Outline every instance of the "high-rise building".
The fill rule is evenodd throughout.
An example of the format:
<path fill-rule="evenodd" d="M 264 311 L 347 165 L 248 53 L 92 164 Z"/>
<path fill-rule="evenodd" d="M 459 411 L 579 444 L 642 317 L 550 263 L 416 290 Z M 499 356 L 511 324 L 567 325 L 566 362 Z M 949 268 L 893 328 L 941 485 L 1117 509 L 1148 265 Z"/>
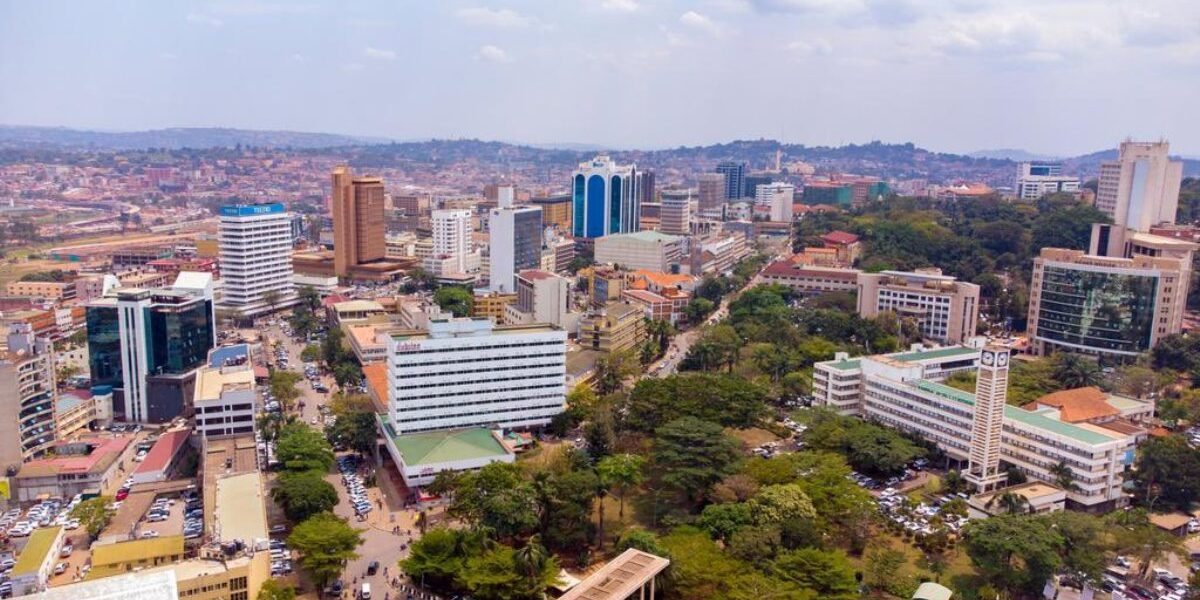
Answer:
<path fill-rule="evenodd" d="M 894 312 L 898 318 L 910 318 L 916 320 L 923 338 L 943 343 L 964 343 L 975 334 L 978 318 L 980 287 L 974 284 L 958 281 L 953 277 L 942 275 L 940 269 L 930 268 L 911 272 L 891 271 L 858 274 L 858 314 L 865 318 L 873 318 L 884 312 Z"/>
<path fill-rule="evenodd" d="M 219 234 L 220 269 L 223 288 L 221 307 L 244 318 L 294 305 L 298 301 L 293 280 L 292 255 L 291 218 L 281 203 L 224 206 L 220 211 Z"/>
<path fill-rule="evenodd" d="M 725 203 L 724 189 L 725 183 L 725 176 L 718 173 L 701 173 L 698 177 L 698 186 L 697 190 L 699 211 L 708 211 L 719 210 Z"/>
<path fill-rule="evenodd" d="M 534 198 L 530 200 L 530 204 L 541 207 L 543 216 L 543 225 L 547 227 L 554 226 L 563 234 L 569 234 L 572 230 L 572 199 L 570 194 L 565 194 L 541 198 Z"/>
<path fill-rule="evenodd" d="M 972 413 L 971 442 L 968 454 L 968 468 L 964 477 L 982 491 L 992 488 L 1005 480 L 1006 476 L 999 468 L 1002 446 L 1002 434 L 1008 384 L 1010 349 L 998 346 L 988 346 L 982 350 L 977 374 L 974 406 Z"/>
<path fill-rule="evenodd" d="M 638 191 L 640 195 L 639 199 L 641 203 L 655 202 L 656 198 L 656 179 L 654 170 L 646 170 L 639 173 Z"/>
<path fill-rule="evenodd" d="M 204 364 L 216 341 L 212 275 L 208 273 L 181 272 L 171 288 L 152 289 L 134 288 L 114 288 L 87 306 L 86 313 L 90 372 L 93 388 L 114 391 L 114 410 L 130 422 L 167 422 L 181 414 L 190 397 L 196 369 Z"/>
<path fill-rule="evenodd" d="M 668 189 L 662 191 L 661 196 L 660 220 L 659 231 L 672 235 L 690 235 L 690 228 L 692 207 L 695 191 L 691 189 Z"/>
<path fill-rule="evenodd" d="M 572 178 L 573 215 L 572 219 L 573 235 L 577 238 L 596 238 L 615 233 L 626 233 L 637 231 L 640 220 L 641 195 L 638 189 L 640 178 L 636 165 L 617 165 L 609 156 L 598 156 L 590 161 L 581 163 Z"/>
<path fill-rule="evenodd" d="M 754 198 L 757 196 L 757 190 L 759 185 L 771 184 L 773 181 L 773 176 L 769 174 L 759 173 L 757 174 L 747 174 L 744 179 L 743 188 L 743 197 Z"/>
<path fill-rule="evenodd" d="M 17 322 L 8 325 L 7 350 L 0 350 L 0 469 L 7 470 L 18 466 L 25 460 L 42 455 L 56 440 L 55 401 L 55 367 L 49 339 L 35 338 L 31 324 Z"/>
<path fill-rule="evenodd" d="M 1127 140 L 1121 143 L 1117 160 L 1101 163 L 1096 200 L 1096 207 L 1111 218 L 1116 226 L 1143 232 L 1148 231 L 1151 226 L 1175 221 L 1182 175 L 1182 162 L 1169 159 L 1169 142 L 1136 142 Z"/>
<path fill-rule="evenodd" d="M 513 207 L 513 187 L 501 186 L 498 190 L 498 206 L 490 211 L 489 224 L 489 243 L 490 247 L 489 266 L 489 290 L 511 294 L 514 290 L 514 277 L 519 270 L 540 267 L 542 239 L 542 209 L 537 206 Z"/>
<path fill-rule="evenodd" d="M 777 182 L 757 186 L 755 193 L 755 204 L 769 208 L 770 222 L 792 223 L 792 209 L 795 196 L 795 187 L 790 184 Z"/>
<path fill-rule="evenodd" d="M 466 271 L 467 263 L 467 256 L 471 248 L 471 211 L 460 209 L 443 209 L 432 211 L 433 256 L 442 259 L 450 259 L 448 265 L 453 272 L 462 273 Z"/>
<path fill-rule="evenodd" d="M 724 198 L 727 200 L 734 200 L 742 197 L 745 191 L 745 176 L 746 164 L 743 162 L 736 162 L 727 161 L 718 164 L 715 171 L 724 176 Z"/>
<path fill-rule="evenodd" d="M 406 331 L 393 334 L 388 353 L 388 421 L 397 433 L 403 434 L 474 427 L 521 427 L 547 425 L 555 414 L 562 412 L 565 400 L 566 331 L 549 325 L 495 326 L 490 319 L 465 319 L 431 320 L 427 331 Z"/>
<path fill-rule="evenodd" d="M 1061 163 L 1053 162 L 1024 162 L 1019 164 L 1016 183 L 1016 192 L 1019 199 L 1026 200 L 1035 200 L 1046 194 L 1059 192 L 1078 193 L 1081 185 L 1077 177 L 1063 176 Z"/>
<path fill-rule="evenodd" d="M 1028 333 L 1031 352 L 1039 355 L 1061 350 L 1129 359 L 1151 349 L 1164 337 L 1181 331 L 1191 271 L 1190 260 L 1163 255 L 1153 256 L 1134 254 L 1129 257 L 1088 255 L 1078 250 L 1044 248 L 1034 260 L 1029 293 Z M 1164 238 L 1171 242 L 1196 246 L 1189 242 Z"/>
<path fill-rule="evenodd" d="M 333 170 L 331 208 L 333 223 L 335 276 L 344 277 L 349 275 L 350 267 L 386 259 L 385 230 L 385 194 L 383 180 L 377 177 L 354 177 L 348 167 L 340 166 Z"/>

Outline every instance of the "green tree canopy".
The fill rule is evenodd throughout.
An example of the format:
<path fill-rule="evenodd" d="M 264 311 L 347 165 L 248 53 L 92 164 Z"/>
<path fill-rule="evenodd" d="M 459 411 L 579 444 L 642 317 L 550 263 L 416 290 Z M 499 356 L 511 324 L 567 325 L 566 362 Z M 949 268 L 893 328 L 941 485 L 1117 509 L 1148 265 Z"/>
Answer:
<path fill-rule="evenodd" d="M 279 436 L 276 449 L 278 459 L 286 469 L 296 471 L 318 470 L 322 472 L 328 471 L 334 461 L 334 455 L 325 436 L 303 423 L 295 422 L 282 427 Z"/>
<path fill-rule="evenodd" d="M 361 534 L 341 519 L 330 513 L 319 513 L 296 526 L 288 538 L 289 545 L 301 554 L 300 563 L 320 589 L 324 589 L 328 583 L 340 575 L 346 562 L 357 558 L 356 548 L 362 543 Z"/>
<path fill-rule="evenodd" d="M 323 478 L 323 471 L 315 470 L 307 471 L 285 471 L 280 475 L 272 492 L 273 497 L 283 508 L 288 519 L 294 523 L 299 523 L 318 513 L 330 512 L 338 502 L 337 490 Z"/>
<path fill-rule="evenodd" d="M 681 417 L 656 429 L 652 458 L 659 480 L 669 488 L 678 492 L 691 504 L 703 497 L 710 486 L 735 471 L 740 455 L 738 442 L 725 434 L 719 425 L 693 417 Z"/>

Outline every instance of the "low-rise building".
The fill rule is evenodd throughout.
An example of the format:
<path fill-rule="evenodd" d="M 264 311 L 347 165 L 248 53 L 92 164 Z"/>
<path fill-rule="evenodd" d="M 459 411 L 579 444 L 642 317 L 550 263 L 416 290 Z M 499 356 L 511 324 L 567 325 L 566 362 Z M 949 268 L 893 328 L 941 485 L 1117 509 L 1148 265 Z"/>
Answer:
<path fill-rule="evenodd" d="M 27 281 L 19 280 L 10 282 L 6 285 L 6 294 L 13 296 L 20 296 L 41 298 L 55 302 L 69 301 L 75 299 L 77 294 L 77 289 L 74 281 Z"/>
<path fill-rule="evenodd" d="M 597 263 L 615 265 L 628 270 L 640 269 L 665 272 L 675 271 L 682 262 L 687 243 L 687 238 L 653 231 L 642 231 L 634 233 L 606 235 L 595 240 L 594 258 Z"/>
<path fill-rule="evenodd" d="M 372 300 L 352 300 L 333 304 L 330 308 L 330 314 L 335 324 L 374 322 L 381 318 L 385 318 L 386 312 L 380 303 Z"/>
<path fill-rule="evenodd" d="M 847 352 L 837 352 L 833 360 L 814 363 L 812 392 L 814 405 L 827 407 L 843 415 L 863 416 L 862 381 L 863 375 L 861 358 L 851 358 Z M 981 349 L 970 346 L 955 346 L 926 348 L 916 344 L 910 351 L 887 354 L 876 357 L 917 367 L 921 378 L 928 381 L 941 382 L 958 372 L 972 372 L 977 369 Z"/>
<path fill-rule="evenodd" d="M 595 310 L 586 314 L 581 318 L 579 328 L 579 344 L 584 347 L 603 352 L 616 352 L 635 349 L 646 339 L 647 335 L 642 308 L 629 303 L 614 302 L 607 304 L 604 308 Z"/>
<path fill-rule="evenodd" d="M 1066 491 L 1051 484 L 1040 482 L 1029 482 L 970 496 L 968 500 L 969 518 L 984 518 L 1004 514 L 1007 510 L 1002 499 L 1010 493 L 1022 499 L 1021 513 L 1042 514 L 1064 510 L 1066 503 Z"/>
<path fill-rule="evenodd" d="M 85 579 L 93 580 L 179 562 L 184 558 L 184 539 L 182 535 L 172 535 L 155 538 L 122 541 L 98 542 L 91 547 L 91 568 Z"/>
<path fill-rule="evenodd" d="M 65 530 L 61 527 L 56 526 L 36 530 L 30 536 L 8 577 L 12 587 L 12 596 L 16 597 L 37 593 L 44 590 L 48 581 L 59 558 L 59 553 L 65 538 Z"/>
<path fill-rule="evenodd" d="M 254 433 L 254 421 L 259 405 L 253 365 L 247 360 L 240 363 L 204 368 L 198 373 L 193 400 L 196 433 L 202 438 L 213 438 Z"/>
<path fill-rule="evenodd" d="M 852 292 L 857 290 L 859 270 L 833 267 L 810 266 L 786 260 L 778 260 L 767 266 L 761 273 L 760 277 L 764 283 L 783 285 L 802 295 L 811 295 L 835 292 Z"/>
<path fill-rule="evenodd" d="M 460 471 L 475 470 L 494 462 L 515 462 L 515 454 L 504 444 L 496 433 L 484 428 L 478 428 L 399 435 L 386 419 L 381 417 L 380 424 L 386 439 L 386 446 L 392 459 L 397 466 L 407 487 L 411 489 L 430 484 L 438 473 L 445 471 Z"/>
<path fill-rule="evenodd" d="M 843 266 L 851 266 L 857 261 L 861 254 L 862 249 L 862 245 L 857 235 L 847 232 L 839 230 L 835 230 L 822 236 L 821 239 L 824 247 L 835 251 L 839 263 Z"/>
<path fill-rule="evenodd" d="M 623 298 L 629 303 L 642 309 L 645 318 L 652 320 L 667 322 L 672 324 L 676 323 L 680 315 L 675 312 L 672 300 L 649 290 L 632 289 L 623 292 Z"/>
<path fill-rule="evenodd" d="M 518 273 L 515 278 L 516 290 L 516 301 L 506 306 L 504 322 L 510 324 L 548 323 L 570 331 L 574 330 L 578 324 L 579 313 L 571 311 L 570 282 L 565 278 L 545 270 L 525 270 Z"/>
<path fill-rule="evenodd" d="M 631 548 L 622 553 L 595 572 L 566 591 L 559 600 L 645 600 L 654 599 L 656 592 L 656 579 L 670 564 L 671 560 Z"/>
<path fill-rule="evenodd" d="M 13 487 L 12 497 L 21 502 L 32 502 L 42 495 L 68 498 L 92 488 L 108 489 L 111 482 L 118 476 L 120 463 L 132 459 L 132 438 L 127 436 L 85 438 L 72 442 L 59 442 L 54 447 L 54 456 L 32 460 L 21 465 L 20 471 L 10 480 Z"/>
<path fill-rule="evenodd" d="M 878 273 L 859 273 L 857 277 L 858 295 L 858 314 L 864 318 L 873 318 L 886 311 L 894 312 L 898 317 L 915 319 L 923 338 L 945 344 L 963 343 L 975 335 L 978 320 L 980 287 L 971 283 L 957 281 L 954 277 L 943 275 L 939 268 L 927 268 L 911 272 L 885 271 Z"/>
<path fill-rule="evenodd" d="M 506 307 L 518 301 L 516 292 L 511 293 L 489 292 L 484 291 L 475 293 L 471 316 L 476 317 L 490 318 L 497 323 L 503 323 Z"/>
<path fill-rule="evenodd" d="M 172 477 L 181 458 L 190 448 L 188 444 L 191 431 L 187 429 L 178 429 L 165 432 L 160 436 L 139 464 L 130 477 L 134 484 L 145 484 L 166 481 Z"/>

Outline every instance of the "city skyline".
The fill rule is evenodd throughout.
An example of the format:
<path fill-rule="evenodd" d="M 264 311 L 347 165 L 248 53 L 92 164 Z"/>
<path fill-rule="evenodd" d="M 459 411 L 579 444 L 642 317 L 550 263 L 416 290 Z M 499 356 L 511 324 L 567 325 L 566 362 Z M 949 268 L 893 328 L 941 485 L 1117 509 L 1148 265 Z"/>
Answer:
<path fill-rule="evenodd" d="M 536 144 L 578 144 L 649 149 L 763 137 L 818 146 L 881 140 L 956 152 L 1015 147 L 1039 154 L 1074 155 L 1112 147 L 1112 140 L 1168 138 L 1179 155 L 1200 156 L 1200 125 L 1186 117 L 1200 64 L 1200 7 L 1176 0 L 1098 5 L 1073 0 L 1050 3 L 946 0 L 923 2 L 780 0 L 681 2 L 598 0 L 579 4 L 462 2 L 404 6 L 368 2 L 343 10 L 329 3 L 195 2 L 173 5 L 5 5 L 0 8 L 0 77 L 10 84 L 0 91 L 0 122 L 17 125 L 63 126 L 106 131 L 198 126 L 317 131 L 404 140 L 466 137 Z M 360 90 L 351 99 L 342 90 Z"/>

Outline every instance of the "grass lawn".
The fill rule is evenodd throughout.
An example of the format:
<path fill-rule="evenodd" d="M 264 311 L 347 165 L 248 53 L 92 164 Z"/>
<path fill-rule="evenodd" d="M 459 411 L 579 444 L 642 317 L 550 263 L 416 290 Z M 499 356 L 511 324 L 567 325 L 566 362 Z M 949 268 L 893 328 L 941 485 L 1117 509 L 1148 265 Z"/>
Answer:
<path fill-rule="evenodd" d="M 751 448 L 757 447 L 769 442 L 779 441 L 781 438 L 766 430 L 759 428 L 737 429 L 727 428 L 724 432 L 740 440 L 744 447 Z"/>
<path fill-rule="evenodd" d="M 939 583 L 948 587 L 955 592 L 955 598 L 974 600 L 976 591 L 982 584 L 975 572 L 973 565 L 960 544 L 948 556 L 949 561 L 945 570 L 938 579 Z M 872 539 L 871 545 L 889 546 L 903 552 L 907 558 L 907 563 L 902 569 L 899 575 L 916 578 L 917 583 L 934 580 L 934 576 L 928 568 L 923 553 L 911 544 L 905 542 L 901 537 L 885 531 L 878 531 Z M 849 557 L 857 570 L 862 567 L 864 557 Z"/>

